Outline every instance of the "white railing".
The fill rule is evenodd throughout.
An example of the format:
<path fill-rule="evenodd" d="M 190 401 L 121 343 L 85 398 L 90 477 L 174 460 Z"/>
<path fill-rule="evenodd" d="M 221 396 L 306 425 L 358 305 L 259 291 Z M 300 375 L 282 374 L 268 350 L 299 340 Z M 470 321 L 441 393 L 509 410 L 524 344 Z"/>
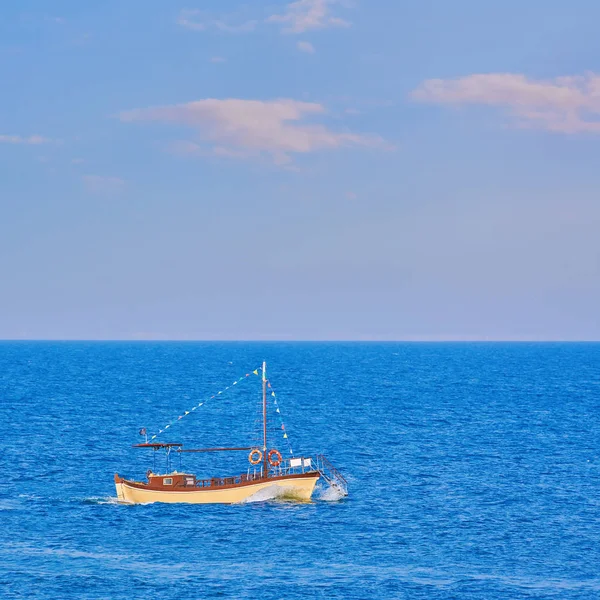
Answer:
<path fill-rule="evenodd" d="M 315 460 L 309 457 L 301 458 L 283 459 L 280 465 L 276 466 L 269 466 L 269 476 L 281 476 L 293 474 L 301 474 L 318 470 Z M 247 475 L 254 478 L 262 476 L 262 468 L 248 468 Z"/>

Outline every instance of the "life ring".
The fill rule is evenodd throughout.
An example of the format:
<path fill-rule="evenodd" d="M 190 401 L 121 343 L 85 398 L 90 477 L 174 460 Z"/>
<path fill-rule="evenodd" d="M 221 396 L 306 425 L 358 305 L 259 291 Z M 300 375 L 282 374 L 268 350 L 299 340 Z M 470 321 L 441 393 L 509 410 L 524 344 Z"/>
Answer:
<path fill-rule="evenodd" d="M 276 467 L 280 465 L 282 461 L 282 457 L 281 453 L 277 450 L 275 449 L 271 449 L 268 454 L 268 461 L 270 465 Z"/>
<path fill-rule="evenodd" d="M 253 465 L 259 464 L 261 461 L 263 457 L 262 453 L 259 449 L 255 448 L 249 453 L 248 458 L 249 462 Z"/>

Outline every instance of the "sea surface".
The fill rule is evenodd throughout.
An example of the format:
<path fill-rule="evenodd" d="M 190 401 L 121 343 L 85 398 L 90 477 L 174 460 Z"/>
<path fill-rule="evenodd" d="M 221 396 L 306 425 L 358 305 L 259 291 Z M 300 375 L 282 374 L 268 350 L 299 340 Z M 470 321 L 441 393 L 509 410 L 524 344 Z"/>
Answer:
<path fill-rule="evenodd" d="M 69 599 L 229 598 L 250 599 L 342 598 L 505 599 L 533 598 L 600 599 L 600 344 L 458 343 L 165 343 L 1 342 L 0 351 L 0 598 Z M 151 451 L 131 448 L 143 439 L 138 430 L 191 447 L 252 444 L 260 416 L 261 382 L 252 372 L 265 361 L 280 412 L 270 405 L 270 444 L 289 456 L 288 440 L 296 456 L 323 452 L 349 479 L 349 497 L 341 498 L 321 485 L 312 503 L 296 503 L 274 498 L 236 505 L 117 505 L 113 473 L 141 479 L 152 464 Z M 240 474 L 248 469 L 247 452 L 185 456 L 181 468 L 176 457 L 172 466 L 204 476 Z M 155 468 L 165 469 L 162 455 Z"/>

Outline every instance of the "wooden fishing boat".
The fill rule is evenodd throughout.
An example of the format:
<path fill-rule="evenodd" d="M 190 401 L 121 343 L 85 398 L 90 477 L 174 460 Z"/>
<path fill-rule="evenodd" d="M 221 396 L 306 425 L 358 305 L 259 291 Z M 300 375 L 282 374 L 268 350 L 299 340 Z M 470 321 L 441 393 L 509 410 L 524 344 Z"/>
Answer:
<path fill-rule="evenodd" d="M 132 481 L 115 474 L 114 479 L 119 502 L 133 504 L 161 502 L 166 503 L 237 503 L 255 499 L 264 499 L 276 497 L 305 501 L 310 501 L 318 479 L 322 477 L 331 486 L 335 487 L 341 495 L 347 495 L 347 481 L 324 456 L 283 458 L 278 448 L 269 448 L 267 436 L 267 387 L 272 388 L 266 377 L 266 363 L 263 362 L 262 369 L 262 446 L 204 448 L 198 449 L 184 449 L 181 443 L 152 442 L 158 434 L 150 440 L 133 447 L 166 452 L 167 468 L 165 473 L 155 473 L 153 469 L 147 470 L 147 481 Z M 246 472 L 237 476 L 225 477 L 198 478 L 193 474 L 170 469 L 170 455 L 174 452 L 179 454 L 180 458 L 182 453 L 234 452 L 249 451 L 248 458 L 250 465 Z M 252 373 L 258 374 L 259 368 Z M 144 428 L 140 433 L 146 433 Z"/>

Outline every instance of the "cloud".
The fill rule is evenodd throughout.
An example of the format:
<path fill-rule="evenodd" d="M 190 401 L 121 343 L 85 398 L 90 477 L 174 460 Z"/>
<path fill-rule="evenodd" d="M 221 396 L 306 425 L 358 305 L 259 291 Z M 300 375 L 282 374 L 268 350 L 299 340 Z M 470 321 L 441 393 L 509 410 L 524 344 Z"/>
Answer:
<path fill-rule="evenodd" d="M 206 31 L 210 29 L 215 29 L 222 32 L 231 33 L 240 33 L 253 31 L 258 24 L 258 20 L 250 20 L 237 24 L 230 24 L 229 17 L 215 18 L 200 10 L 182 10 L 177 19 L 177 24 L 191 30 L 198 31 Z"/>
<path fill-rule="evenodd" d="M 289 3 L 284 14 L 274 14 L 263 20 L 257 18 L 238 22 L 240 18 L 233 15 L 227 15 L 216 17 L 205 11 L 194 9 L 185 9 L 180 11 L 176 21 L 181 26 L 194 31 L 202 31 L 215 30 L 228 33 L 240 33 L 254 31 L 261 22 L 281 24 L 283 33 L 300 33 L 311 30 L 338 27 L 347 27 L 351 25 L 348 21 L 332 15 L 331 6 L 335 4 L 340 4 L 344 0 L 296 0 Z"/>
<path fill-rule="evenodd" d="M 197 143 L 192 142 L 187 140 L 177 140 L 169 143 L 168 147 L 169 151 L 175 154 L 182 155 L 201 154 L 203 150 L 202 146 Z"/>
<path fill-rule="evenodd" d="M 336 0 L 297 0 L 288 4 L 286 13 L 282 15 L 273 15 L 268 18 L 266 22 L 276 23 L 280 23 L 284 25 L 282 32 L 287 33 L 300 33 L 311 30 L 328 28 L 333 27 L 349 27 L 350 23 L 340 18 L 331 15 L 330 7 L 338 1 Z"/>
<path fill-rule="evenodd" d="M 313 54 L 315 53 L 315 49 L 313 45 L 309 42 L 305 41 L 299 41 L 297 44 L 297 48 L 302 52 Z"/>
<path fill-rule="evenodd" d="M 568 76 L 545 80 L 533 80 L 521 74 L 500 73 L 496 74 L 475 74 L 452 80 L 436 79 L 427 80 L 411 93 L 416 101 L 440 104 L 463 105 L 467 104 L 496 106 L 506 109 L 516 120 L 518 126 L 536 128 L 567 134 L 574 134 L 583 132 L 600 133 L 600 76 L 590 72 L 583 76 Z"/>
<path fill-rule="evenodd" d="M 179 15 L 177 19 L 177 24 L 191 30 L 200 31 L 205 31 L 208 27 L 206 22 L 198 20 L 198 16 L 202 14 L 200 10 L 182 10 Z"/>
<path fill-rule="evenodd" d="M 87 190 L 94 193 L 109 194 L 113 194 L 121 191 L 125 185 L 125 181 L 122 179 L 117 177 L 94 175 L 83 175 L 82 180 Z"/>
<path fill-rule="evenodd" d="M 0 135 L 0 143 L 18 144 L 29 145 L 39 145 L 47 143 L 50 143 L 50 140 L 39 135 L 33 135 L 26 137 L 21 136 L 17 135 Z"/>
<path fill-rule="evenodd" d="M 287 99 L 279 99 L 268 101 L 237 99 L 204 99 L 184 104 L 127 111 L 119 115 L 123 122 L 152 121 L 185 125 L 195 130 L 201 140 L 209 144 L 212 152 L 219 155 L 246 158 L 267 154 L 277 163 L 282 164 L 290 161 L 290 154 L 301 154 L 353 146 L 358 147 L 391 148 L 381 137 L 334 131 L 323 125 L 300 122 L 310 117 L 321 116 L 327 113 L 323 105 Z M 199 149 L 198 144 L 188 143 L 195 151 Z M 180 151 L 185 143 L 179 142 Z"/>
<path fill-rule="evenodd" d="M 227 62 L 227 59 L 223 57 L 218 56 L 214 56 L 210 58 L 210 62 L 213 63 L 217 64 L 219 63 L 223 63 Z"/>

